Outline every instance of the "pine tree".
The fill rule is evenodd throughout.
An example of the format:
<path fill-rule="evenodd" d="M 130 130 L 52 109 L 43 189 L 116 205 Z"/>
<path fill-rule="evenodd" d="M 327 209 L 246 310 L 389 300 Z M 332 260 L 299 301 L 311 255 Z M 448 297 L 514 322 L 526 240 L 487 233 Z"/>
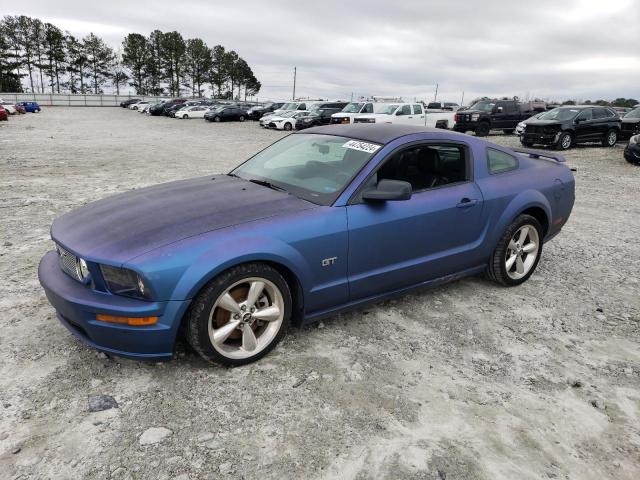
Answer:
<path fill-rule="evenodd" d="M 49 23 L 44 23 L 44 53 L 48 61 L 45 72 L 49 78 L 49 84 L 51 88 L 51 92 L 54 93 L 54 86 L 57 93 L 60 93 L 60 73 L 66 60 L 64 34 L 59 28 Z"/>
<path fill-rule="evenodd" d="M 148 64 L 151 51 L 148 40 L 142 35 L 137 33 L 132 33 L 127 35 L 122 44 L 123 50 L 122 61 L 125 66 L 130 69 L 132 76 L 132 82 L 129 84 L 134 87 L 137 94 L 145 94 L 147 89 L 145 78 L 145 68 Z"/>
<path fill-rule="evenodd" d="M 88 68 L 93 81 L 93 85 L 94 93 L 97 94 L 101 92 L 100 87 L 110 76 L 109 68 L 114 57 L 113 50 L 105 44 L 103 40 L 92 33 L 84 38 L 82 43 L 84 51 L 86 55 Z"/>
<path fill-rule="evenodd" d="M 185 71 L 189 78 L 192 91 L 192 96 L 196 97 L 196 91 L 199 98 L 202 94 L 202 86 L 205 82 L 207 73 L 210 69 L 212 64 L 212 56 L 211 51 L 202 39 L 197 38 L 187 40 L 186 44 L 185 61 Z"/>

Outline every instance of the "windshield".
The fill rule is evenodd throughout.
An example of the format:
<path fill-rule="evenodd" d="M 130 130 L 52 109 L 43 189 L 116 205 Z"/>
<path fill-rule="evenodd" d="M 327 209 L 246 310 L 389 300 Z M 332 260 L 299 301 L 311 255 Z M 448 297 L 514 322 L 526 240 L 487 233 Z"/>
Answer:
<path fill-rule="evenodd" d="M 381 146 L 373 143 L 357 141 L 338 136 L 313 134 L 294 134 L 286 137 L 262 151 L 234 170 L 232 174 L 247 180 L 259 180 L 266 181 L 301 198 L 320 205 L 331 205 L 354 177 Z"/>
<path fill-rule="evenodd" d="M 298 104 L 294 103 L 288 103 L 280 107 L 284 110 L 294 110 L 297 108 Z"/>
<path fill-rule="evenodd" d="M 343 108 L 342 112 L 349 113 L 356 113 L 360 112 L 361 108 L 363 107 L 364 103 L 351 103 L 349 104 Z"/>
<path fill-rule="evenodd" d="M 623 118 L 638 119 L 640 119 L 640 107 L 639 107 L 625 114 Z"/>
<path fill-rule="evenodd" d="M 489 102 L 484 101 L 480 102 L 477 102 L 470 107 L 470 110 L 491 111 L 492 111 L 495 105 L 495 103 L 493 102 Z"/>
<path fill-rule="evenodd" d="M 384 114 L 393 114 L 393 112 L 397 109 L 399 105 L 395 104 L 386 104 L 388 105 L 381 106 L 377 113 Z"/>
<path fill-rule="evenodd" d="M 284 118 L 288 118 L 293 116 L 298 112 L 294 111 L 287 111 L 277 116 Z"/>
<path fill-rule="evenodd" d="M 556 108 L 543 114 L 538 117 L 539 120 L 556 120 L 561 121 L 573 119 L 580 111 L 579 109 L 567 108 Z"/>

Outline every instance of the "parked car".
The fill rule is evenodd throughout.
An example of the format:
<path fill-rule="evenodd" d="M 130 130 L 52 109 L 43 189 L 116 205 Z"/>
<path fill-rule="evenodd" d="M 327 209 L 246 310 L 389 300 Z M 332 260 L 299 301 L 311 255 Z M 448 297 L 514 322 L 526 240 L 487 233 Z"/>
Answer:
<path fill-rule="evenodd" d="M 540 112 L 519 123 L 518 124 L 514 132 L 517 136 L 521 136 L 524 133 L 526 126 L 529 122 L 538 118 L 546 112 Z"/>
<path fill-rule="evenodd" d="M 181 109 L 176 112 L 174 117 L 180 119 L 203 118 L 207 112 L 212 108 L 205 105 L 195 105 L 197 106 L 192 106 Z"/>
<path fill-rule="evenodd" d="M 141 102 L 134 103 L 130 105 L 129 106 L 128 108 L 132 110 L 138 110 L 143 107 L 150 104 L 152 102 L 146 101 L 139 101 Z"/>
<path fill-rule="evenodd" d="M 277 115 L 282 113 L 285 111 L 290 111 L 295 110 L 304 111 L 308 110 L 307 106 L 307 102 L 290 102 L 284 104 L 281 108 L 275 109 L 272 113 Z"/>
<path fill-rule="evenodd" d="M 443 111 L 431 113 L 426 113 L 423 108 L 422 104 L 414 103 L 391 103 L 389 104 L 384 104 L 373 114 L 366 114 L 355 117 L 353 123 L 382 123 L 405 124 L 421 126 L 425 126 L 445 129 L 453 127 L 455 112 Z"/>
<path fill-rule="evenodd" d="M 626 147 L 624 151 L 624 158 L 630 163 L 640 165 L 640 135 L 635 135 L 629 139 L 628 145 Z"/>
<path fill-rule="evenodd" d="M 316 126 L 328 125 L 331 121 L 333 115 L 342 110 L 342 108 L 321 108 L 302 115 L 296 116 L 295 129 L 300 130 Z"/>
<path fill-rule="evenodd" d="M 371 114 L 375 113 L 374 108 L 374 102 L 351 102 L 344 107 L 341 111 L 332 115 L 330 123 L 333 124 L 349 124 L 353 123 L 353 119 L 364 114 Z M 381 106 L 385 104 L 377 104 Z"/>
<path fill-rule="evenodd" d="M 150 107 L 154 105 L 155 104 L 149 103 L 136 110 L 141 114 L 146 114 L 150 108 Z"/>
<path fill-rule="evenodd" d="M 560 155 L 515 150 L 452 132 L 400 125 L 360 125 L 318 127 L 284 137 L 241 164 L 228 175 L 212 175 L 142 188 L 85 205 L 54 220 L 50 232 L 56 247 L 40 260 L 38 278 L 61 323 L 82 342 L 101 351 L 139 359 L 169 359 L 173 354 L 178 329 L 205 360 L 230 365 L 242 365 L 263 357 L 282 339 L 290 325 L 301 325 L 420 287 L 431 286 L 483 272 L 502 286 L 519 286 L 534 273 L 545 243 L 557 236 L 569 218 L 574 202 L 574 177 Z"/>
<path fill-rule="evenodd" d="M 621 119 L 614 110 L 608 107 L 584 105 L 586 106 L 567 106 L 557 108 L 545 113 L 535 120 L 528 122 L 524 134 L 520 137 L 522 145 L 529 147 L 537 144 L 553 147 L 557 149 L 565 150 L 576 144 L 591 142 L 601 142 L 603 146 L 613 147 L 618 140 L 621 130 Z"/>
<path fill-rule="evenodd" d="M 628 107 L 617 107 L 613 106 L 615 107 L 611 107 L 620 117 L 624 117 L 624 115 L 632 110 L 632 108 Z"/>
<path fill-rule="evenodd" d="M 271 102 L 273 103 L 268 103 L 264 105 L 255 106 L 249 109 L 247 113 L 248 113 L 248 118 L 255 120 L 258 120 L 264 115 L 280 108 L 286 103 L 284 102 Z"/>
<path fill-rule="evenodd" d="M 1 101 L 0 104 L 6 110 L 8 115 L 14 115 L 18 112 L 14 103 L 5 101 Z"/>
<path fill-rule="evenodd" d="M 123 108 L 127 108 L 131 105 L 141 101 L 143 99 L 137 98 L 131 98 L 133 99 L 128 99 L 120 103 L 120 106 Z"/>
<path fill-rule="evenodd" d="M 26 112 L 34 113 L 38 113 L 42 110 L 41 109 L 40 105 L 36 102 L 28 101 L 26 102 L 19 102 L 20 105 L 22 105 Z"/>
<path fill-rule="evenodd" d="M 440 102 L 434 101 L 436 102 L 431 102 L 427 104 L 426 109 L 428 111 L 436 111 L 440 110 L 455 111 L 459 110 L 460 106 L 456 103 L 452 102 Z"/>
<path fill-rule="evenodd" d="M 0 105 L 0 121 L 8 121 L 9 114 L 8 113 L 4 106 Z"/>
<path fill-rule="evenodd" d="M 627 139 L 637 134 L 640 134 L 640 106 L 628 112 L 622 119 L 621 124 L 621 133 L 620 137 L 623 139 Z"/>
<path fill-rule="evenodd" d="M 174 106 L 183 104 L 187 100 L 181 99 L 173 100 L 156 104 L 152 107 L 150 107 L 149 112 L 150 115 L 163 115 L 167 114 L 166 112 Z"/>
<path fill-rule="evenodd" d="M 310 114 L 306 111 L 286 111 L 284 113 L 270 117 L 270 118 L 266 126 L 270 128 L 289 131 L 293 130 L 296 124 L 298 118 Z"/>
<path fill-rule="evenodd" d="M 223 106 L 210 110 L 204 114 L 204 119 L 208 121 L 218 122 L 225 121 L 232 121 L 236 120 L 242 122 L 247 118 L 247 113 L 243 110 L 235 106 Z"/>
<path fill-rule="evenodd" d="M 22 105 L 18 103 L 19 104 L 15 104 L 14 107 L 16 109 L 17 113 L 21 114 L 25 114 L 26 113 L 26 109 Z"/>
<path fill-rule="evenodd" d="M 546 104 L 543 102 L 528 102 L 522 103 L 516 100 L 499 100 L 495 99 L 478 101 L 467 110 L 459 110 L 456 113 L 454 130 L 463 133 L 472 131 L 478 136 L 487 136 L 492 129 L 500 129 L 506 134 L 513 134 L 518 123 L 529 118 L 534 114 L 546 110 Z"/>

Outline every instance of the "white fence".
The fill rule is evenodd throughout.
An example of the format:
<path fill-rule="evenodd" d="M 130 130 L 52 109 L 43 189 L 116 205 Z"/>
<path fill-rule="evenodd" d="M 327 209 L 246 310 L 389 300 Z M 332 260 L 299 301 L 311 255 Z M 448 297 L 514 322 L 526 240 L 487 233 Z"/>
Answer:
<path fill-rule="evenodd" d="M 110 107 L 119 106 L 120 102 L 133 98 L 139 98 L 146 101 L 155 101 L 168 100 L 174 97 L 140 95 L 130 94 L 124 95 L 68 94 L 32 93 L 4 93 L 0 92 L 0 99 L 11 102 L 34 101 L 38 102 L 41 106 L 71 106 Z"/>

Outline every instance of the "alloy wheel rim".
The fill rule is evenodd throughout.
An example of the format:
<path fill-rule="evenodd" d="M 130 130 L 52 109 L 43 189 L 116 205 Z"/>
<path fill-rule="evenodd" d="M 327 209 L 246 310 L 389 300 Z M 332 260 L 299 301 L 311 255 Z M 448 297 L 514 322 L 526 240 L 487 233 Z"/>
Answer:
<path fill-rule="evenodd" d="M 505 256 L 505 266 L 507 274 L 512 280 L 518 280 L 526 276 L 532 269 L 537 258 L 540 245 L 538 232 L 536 228 L 531 225 L 522 225 L 515 233 L 509 242 Z"/>
<path fill-rule="evenodd" d="M 611 145 L 611 146 L 615 144 L 617 140 L 617 136 L 616 132 L 611 132 L 609 135 L 609 145 Z"/>
<path fill-rule="evenodd" d="M 564 135 L 563 139 L 562 140 L 562 147 L 565 149 L 569 148 L 571 144 L 571 137 L 568 135 Z"/>
<path fill-rule="evenodd" d="M 256 277 L 252 277 L 236 282 L 229 287 L 219 296 L 209 314 L 208 327 L 209 338 L 214 349 L 223 356 L 232 359 L 245 359 L 258 354 L 270 345 L 280 330 L 284 317 L 284 302 L 282 294 L 277 286 L 272 282 L 264 278 Z"/>

